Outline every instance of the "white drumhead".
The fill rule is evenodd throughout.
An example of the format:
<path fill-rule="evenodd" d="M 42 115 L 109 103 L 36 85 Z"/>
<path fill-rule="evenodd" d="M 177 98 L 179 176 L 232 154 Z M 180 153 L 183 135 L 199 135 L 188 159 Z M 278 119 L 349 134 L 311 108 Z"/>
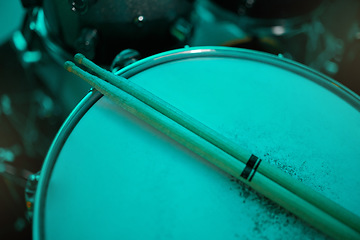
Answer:
<path fill-rule="evenodd" d="M 324 236 L 284 210 L 249 189 L 134 117 L 115 106 L 105 98 L 92 93 L 82 102 L 64 126 L 53 146 L 44 165 L 35 208 L 34 237 L 42 239 L 263 239 L 322 239 Z M 126 68 L 120 73 L 249 150 L 264 160 L 276 165 L 300 181 L 327 196 L 360 216 L 360 179 L 357 175 L 360 165 L 360 117 L 358 97 L 325 77 L 302 66 L 267 54 L 229 48 L 191 48 L 164 53 L 148 58 Z"/>

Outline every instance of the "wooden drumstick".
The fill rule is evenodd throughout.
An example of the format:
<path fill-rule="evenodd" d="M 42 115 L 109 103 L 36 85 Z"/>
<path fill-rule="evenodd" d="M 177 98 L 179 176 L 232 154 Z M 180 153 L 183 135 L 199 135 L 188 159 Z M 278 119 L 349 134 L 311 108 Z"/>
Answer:
<path fill-rule="evenodd" d="M 193 132 L 177 123 L 158 111 L 131 95 L 123 91 L 117 87 L 103 80 L 84 71 L 68 61 L 65 66 L 67 70 L 76 74 L 85 80 L 115 103 L 173 139 L 210 162 L 216 166 L 247 184 L 255 190 L 282 206 L 318 229 L 329 235 L 338 239 L 360 239 L 360 234 L 348 226 L 316 206 L 297 195 L 260 173 L 251 173 L 254 169 L 250 172 L 252 179 L 245 178 L 240 175 L 249 170 L 249 166 L 240 161 L 205 139 Z M 254 162 L 255 166 L 258 161 Z"/>
<path fill-rule="evenodd" d="M 76 62 L 88 68 L 105 80 L 145 103 L 196 134 L 205 139 L 248 166 L 247 170 L 240 174 L 245 178 L 251 181 L 251 177 L 255 174 L 256 171 L 262 174 L 292 192 L 336 218 L 340 221 L 351 227 L 360 233 L 360 217 L 351 212 L 329 199 L 298 181 L 275 166 L 259 159 L 255 156 L 232 141 L 188 115 L 182 112 L 160 98 L 131 81 L 123 77 L 114 75 L 114 74 L 100 67 L 85 57 L 81 54 L 76 54 L 74 58 Z"/>

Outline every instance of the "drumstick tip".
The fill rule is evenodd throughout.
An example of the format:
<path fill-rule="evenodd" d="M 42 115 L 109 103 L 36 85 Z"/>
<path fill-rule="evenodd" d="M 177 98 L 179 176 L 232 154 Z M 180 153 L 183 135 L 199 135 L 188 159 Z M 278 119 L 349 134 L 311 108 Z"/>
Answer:
<path fill-rule="evenodd" d="M 74 59 L 77 63 L 82 64 L 82 61 L 85 57 L 86 58 L 83 54 L 79 53 L 78 53 L 74 56 Z"/>
<path fill-rule="evenodd" d="M 73 67 L 76 66 L 73 62 L 69 61 L 66 61 L 64 65 L 64 67 L 67 71 L 72 72 Z"/>

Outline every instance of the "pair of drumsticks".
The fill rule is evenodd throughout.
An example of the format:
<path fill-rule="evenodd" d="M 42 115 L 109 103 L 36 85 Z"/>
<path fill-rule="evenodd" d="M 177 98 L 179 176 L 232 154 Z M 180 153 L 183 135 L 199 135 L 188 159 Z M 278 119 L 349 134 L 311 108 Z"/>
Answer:
<path fill-rule="evenodd" d="M 114 74 L 100 67 L 80 54 L 76 54 L 74 58 L 75 62 L 91 70 L 96 76 L 85 71 L 68 60 L 65 64 L 65 68 L 83 79 L 116 104 L 152 126 L 158 130 L 207 160 L 227 173 L 240 180 L 268 198 L 277 203 L 322 232 L 336 239 L 360 239 L 360 217 L 289 176 L 276 167 L 258 158 L 222 135 L 181 111 L 145 89 L 125 78 Z"/>

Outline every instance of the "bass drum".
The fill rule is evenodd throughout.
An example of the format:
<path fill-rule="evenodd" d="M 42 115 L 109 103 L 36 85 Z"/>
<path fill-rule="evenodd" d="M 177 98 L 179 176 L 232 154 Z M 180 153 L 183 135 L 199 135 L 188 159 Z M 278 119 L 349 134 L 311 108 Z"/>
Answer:
<path fill-rule="evenodd" d="M 34 239 L 254 239 L 325 239 L 324 235 L 272 202 L 258 194 L 146 124 L 124 111 L 93 90 L 86 96 L 69 117 L 55 139 L 43 166 L 36 196 L 33 229 Z M 300 64 L 272 55 L 254 51 L 223 47 L 203 47 L 174 50 L 141 60 L 121 70 L 119 74 L 133 81 L 252 152 L 264 160 L 276 165 L 295 178 L 360 216 L 360 179 L 358 173 L 360 169 L 360 98 L 338 83 Z"/>

